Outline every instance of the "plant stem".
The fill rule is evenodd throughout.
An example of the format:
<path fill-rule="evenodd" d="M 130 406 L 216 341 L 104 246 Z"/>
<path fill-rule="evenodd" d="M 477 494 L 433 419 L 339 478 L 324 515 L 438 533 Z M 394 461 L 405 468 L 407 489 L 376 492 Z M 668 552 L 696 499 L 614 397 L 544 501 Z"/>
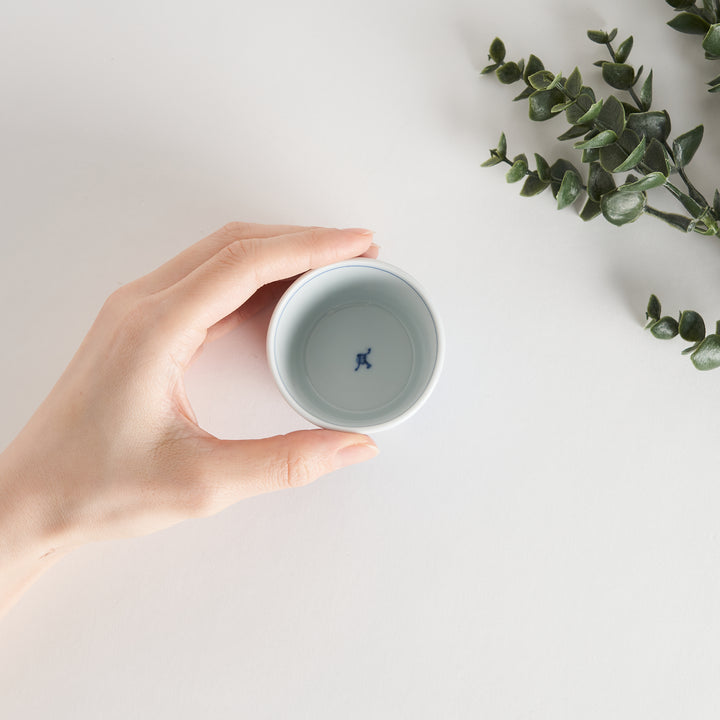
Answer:
<path fill-rule="evenodd" d="M 705 226 L 705 230 L 696 227 L 694 231 L 704 235 L 720 235 L 720 229 L 709 207 L 705 206 L 702 210 L 704 212 L 696 216 L 691 212 L 695 221 Z M 681 190 L 667 180 L 664 187 L 682 204 L 681 197 L 689 198 Z"/>
<path fill-rule="evenodd" d="M 673 184 L 668 180 L 667 180 L 664 186 L 677 200 L 682 193 L 683 195 L 682 191 Z"/>
<path fill-rule="evenodd" d="M 686 195 L 682 191 L 667 179 L 663 187 L 677 200 L 682 204 L 681 199 L 680 201 L 681 196 Z M 637 167 L 642 170 L 646 175 L 653 171 L 646 164 L 641 162 Z"/>
<path fill-rule="evenodd" d="M 649 215 L 665 220 L 667 215 L 668 214 L 649 205 L 645 205 L 644 212 Z M 692 222 L 692 218 L 686 218 L 691 222 Z"/>
<path fill-rule="evenodd" d="M 693 200 L 709 209 L 709 203 L 705 198 L 695 187 L 689 179 L 683 168 L 677 168 L 678 173 L 685 184 Z M 666 140 L 663 143 L 663 145 L 675 165 L 675 158 L 672 150 Z"/>

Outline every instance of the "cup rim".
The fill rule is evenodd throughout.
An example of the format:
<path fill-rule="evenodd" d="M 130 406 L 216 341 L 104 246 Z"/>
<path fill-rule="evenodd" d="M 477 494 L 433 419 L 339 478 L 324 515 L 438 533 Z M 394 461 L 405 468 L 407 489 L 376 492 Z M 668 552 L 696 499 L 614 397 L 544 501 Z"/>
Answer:
<path fill-rule="evenodd" d="M 382 431 L 396 426 L 405 421 L 422 406 L 435 388 L 444 363 L 445 345 L 444 330 L 439 316 L 422 285 L 412 276 L 402 269 L 390 263 L 369 258 L 355 258 L 337 262 L 308 271 L 297 278 L 284 292 L 273 311 L 267 333 L 266 348 L 268 363 L 276 385 L 286 401 L 293 409 L 310 422 L 323 428 L 348 432 L 365 433 Z M 319 275 L 337 269 L 346 267 L 368 267 L 389 272 L 405 282 L 418 294 L 428 310 L 436 332 L 437 344 L 437 354 L 435 364 L 429 379 L 423 391 L 415 402 L 398 415 L 384 422 L 360 426 L 352 426 L 330 422 L 312 413 L 297 402 L 285 384 L 280 373 L 275 354 L 275 336 L 284 309 L 299 289 Z"/>

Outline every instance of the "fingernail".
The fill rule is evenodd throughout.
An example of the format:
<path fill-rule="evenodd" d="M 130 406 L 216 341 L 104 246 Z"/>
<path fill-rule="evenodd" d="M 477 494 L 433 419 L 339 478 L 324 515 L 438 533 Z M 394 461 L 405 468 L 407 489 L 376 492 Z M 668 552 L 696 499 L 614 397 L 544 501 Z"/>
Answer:
<path fill-rule="evenodd" d="M 335 460 L 335 467 L 340 468 L 355 464 L 371 459 L 377 455 L 379 451 L 376 445 L 362 444 L 356 444 L 342 448 L 336 453 Z"/>
<path fill-rule="evenodd" d="M 362 228 L 344 228 L 343 232 L 355 234 L 360 235 L 373 235 L 374 231 L 368 229 Z"/>
<path fill-rule="evenodd" d="M 372 242 L 370 247 L 373 248 L 377 249 L 377 250 L 381 249 L 381 246 L 374 242 Z"/>

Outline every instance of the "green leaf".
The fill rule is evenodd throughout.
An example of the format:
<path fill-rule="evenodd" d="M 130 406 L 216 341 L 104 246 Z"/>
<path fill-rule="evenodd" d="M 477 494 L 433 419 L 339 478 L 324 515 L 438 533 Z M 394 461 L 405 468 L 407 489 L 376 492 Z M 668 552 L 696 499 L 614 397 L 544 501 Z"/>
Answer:
<path fill-rule="evenodd" d="M 600 148 L 609 145 L 617 140 L 617 136 L 613 130 L 604 130 L 584 142 L 576 143 L 574 146 L 575 149 L 579 149 Z"/>
<path fill-rule="evenodd" d="M 651 333 L 657 338 L 662 339 L 670 339 L 675 337 L 678 333 L 678 323 L 673 317 L 665 316 L 653 324 L 650 329 Z"/>
<path fill-rule="evenodd" d="M 711 93 L 716 93 L 720 92 L 720 85 L 716 85 L 708 89 L 708 92 Z"/>
<path fill-rule="evenodd" d="M 501 157 L 505 157 L 507 152 L 507 143 L 506 136 L 504 132 L 502 132 L 496 149 L 498 153 Z"/>
<path fill-rule="evenodd" d="M 664 148 L 657 139 L 652 139 L 648 145 L 643 162 L 651 172 L 659 172 L 666 176 L 670 175 L 670 169 L 666 152 Z"/>
<path fill-rule="evenodd" d="M 557 115 L 557 113 L 553 113 L 552 109 L 557 103 L 562 101 L 563 97 L 562 93 L 558 89 L 552 90 L 539 90 L 533 93 L 529 99 L 529 116 L 532 121 L 545 121 Z"/>
<path fill-rule="evenodd" d="M 580 193 L 582 189 L 582 183 L 580 177 L 573 170 L 569 170 L 564 174 L 557 196 L 557 205 L 558 211 L 573 203 Z"/>
<path fill-rule="evenodd" d="M 623 172 L 633 169 L 641 161 L 645 153 L 646 147 L 646 138 L 643 137 L 640 142 L 630 153 L 624 162 L 615 168 L 613 172 Z"/>
<path fill-rule="evenodd" d="M 582 77 L 579 70 L 576 66 L 567 79 L 565 85 L 565 89 L 568 94 L 569 95 L 574 98 L 579 94 L 582 87 Z"/>
<path fill-rule="evenodd" d="M 600 44 L 606 44 L 609 40 L 608 34 L 606 32 L 602 31 L 588 30 L 587 33 L 588 38 L 593 42 Z"/>
<path fill-rule="evenodd" d="M 653 71 L 651 70 L 645 80 L 639 92 L 639 98 L 641 105 L 641 109 L 645 111 L 649 110 L 652 104 L 652 93 Z"/>
<path fill-rule="evenodd" d="M 506 174 L 506 181 L 509 183 L 513 183 L 518 181 L 526 175 L 528 171 L 528 164 L 526 155 L 522 154 L 513 158 L 513 163 L 512 165 Z"/>
<path fill-rule="evenodd" d="M 664 185 L 667 180 L 666 176 L 659 172 L 653 172 L 636 181 L 627 183 L 617 189 L 622 192 L 626 192 L 630 191 L 639 192 L 646 191 L 650 189 Z"/>
<path fill-rule="evenodd" d="M 546 89 L 550 90 L 555 88 L 561 81 L 563 79 L 562 77 L 562 73 L 557 73 L 553 78 L 552 82 L 548 85 Z"/>
<path fill-rule="evenodd" d="M 563 141 L 576 138 L 585 135 L 592 130 L 592 126 L 588 125 L 576 125 L 571 127 L 556 139 Z"/>
<path fill-rule="evenodd" d="M 536 174 L 531 173 L 527 177 L 522 189 L 521 190 L 520 195 L 524 197 L 530 197 L 538 194 L 544 191 L 549 186 L 550 182 L 545 182 L 538 178 Z"/>
<path fill-rule="evenodd" d="M 604 169 L 599 162 L 592 162 L 590 165 L 588 179 L 588 194 L 591 200 L 599 202 L 604 195 L 615 190 L 615 181 L 611 174 Z"/>
<path fill-rule="evenodd" d="M 580 93 L 582 95 L 587 95 L 590 99 L 593 104 L 597 99 L 594 91 L 591 87 L 587 86 L 582 86 Z"/>
<path fill-rule="evenodd" d="M 524 69 L 523 78 L 527 84 L 530 76 L 545 69 L 544 65 L 540 59 L 532 53 L 528 59 Z"/>
<path fill-rule="evenodd" d="M 489 74 L 491 72 L 495 71 L 499 66 L 499 64 L 496 63 L 485 66 L 480 72 L 481 75 Z"/>
<path fill-rule="evenodd" d="M 491 167 L 496 165 L 502 162 L 502 157 L 498 156 L 495 150 L 491 150 L 491 157 L 487 160 L 481 164 L 481 167 Z"/>
<path fill-rule="evenodd" d="M 637 146 L 641 139 L 633 130 L 626 128 L 618 140 L 618 143 L 627 155 Z"/>
<path fill-rule="evenodd" d="M 716 219 L 720 220 L 720 190 L 716 189 L 714 196 L 713 203 L 713 211 Z"/>
<path fill-rule="evenodd" d="M 522 77 L 522 73 L 517 63 L 513 61 L 500 65 L 495 72 L 499 81 L 504 84 L 511 84 L 517 81 Z"/>
<path fill-rule="evenodd" d="M 489 58 L 498 64 L 503 62 L 506 54 L 506 49 L 504 44 L 501 39 L 496 37 L 492 42 L 490 46 L 489 53 Z"/>
<path fill-rule="evenodd" d="M 712 25 L 703 39 L 702 46 L 708 53 L 714 56 L 720 56 L 720 23 Z"/>
<path fill-rule="evenodd" d="M 636 220 L 642 215 L 646 204 L 646 198 L 643 193 L 633 192 L 622 192 L 614 191 L 603 195 L 601 205 L 603 216 L 611 223 L 615 225 L 620 226 Z"/>
<path fill-rule="evenodd" d="M 603 104 L 603 100 L 602 99 L 591 105 L 587 112 L 578 118 L 577 124 L 587 124 L 593 122 L 598 116 L 602 108 Z"/>
<path fill-rule="evenodd" d="M 635 106 L 629 103 L 623 101 L 621 104 L 624 110 L 626 118 L 629 119 L 630 115 L 634 113 L 638 113 L 639 109 Z"/>
<path fill-rule="evenodd" d="M 541 70 L 529 76 L 528 83 L 537 90 L 545 90 L 553 81 L 555 76 L 550 72 L 546 70 Z"/>
<path fill-rule="evenodd" d="M 646 312 L 646 319 L 652 319 L 656 321 L 660 319 L 661 315 L 661 304 L 658 298 L 653 294 L 651 294 L 648 304 Z"/>
<path fill-rule="evenodd" d="M 565 159 L 560 158 L 555 161 L 550 168 L 551 178 L 551 186 L 554 197 L 557 197 L 563 180 L 565 175 L 568 171 L 574 172 L 579 178 L 581 177 L 580 173 L 574 165 Z"/>
<path fill-rule="evenodd" d="M 673 152 L 675 164 L 678 168 L 683 168 L 689 164 L 698 148 L 702 140 L 704 131 L 703 125 L 700 125 L 692 130 L 677 137 L 673 143 Z"/>
<path fill-rule="evenodd" d="M 645 136 L 648 140 L 655 138 L 662 142 L 666 140 L 669 135 L 671 128 L 670 117 L 666 111 L 649 111 L 651 112 L 634 113 L 629 115 L 627 121 L 627 127 L 631 129 L 640 136 Z"/>
<path fill-rule="evenodd" d="M 618 137 L 624 132 L 626 122 L 625 117 L 625 112 L 621 103 L 615 96 L 611 95 L 605 101 L 601 110 L 596 119 L 596 124 L 602 129 L 606 129 L 613 130 Z"/>
<path fill-rule="evenodd" d="M 605 62 L 602 66 L 602 74 L 603 80 L 613 88 L 625 90 L 632 87 L 635 77 L 634 69 L 629 65 L 621 63 L 617 63 Z"/>
<path fill-rule="evenodd" d="M 716 86 L 720 85 L 720 76 L 717 76 L 717 77 L 707 83 L 708 84 L 712 86 Z"/>
<path fill-rule="evenodd" d="M 706 331 L 705 324 L 702 317 L 696 312 L 691 310 L 681 312 L 679 323 L 679 333 L 681 338 L 689 342 L 698 342 L 704 339 Z"/>
<path fill-rule="evenodd" d="M 587 92 L 582 92 L 577 96 L 575 104 L 566 110 L 566 119 L 571 124 L 578 124 L 581 117 L 587 113 L 595 101 Z"/>
<path fill-rule="evenodd" d="M 535 90 L 531 86 L 527 86 L 520 94 L 513 98 L 513 101 L 520 101 L 529 98 Z"/>
<path fill-rule="evenodd" d="M 710 24 L 698 15 L 686 12 L 682 12 L 666 23 L 674 29 L 684 33 L 693 34 L 705 35 L 710 28 Z"/>
<path fill-rule="evenodd" d="M 549 165 L 544 157 L 543 157 L 537 153 L 534 154 L 536 162 L 537 174 L 540 180 L 544 182 L 549 182 L 551 178 L 551 174 Z"/>
<path fill-rule="evenodd" d="M 630 36 L 624 41 L 620 44 L 616 52 L 616 61 L 619 63 L 625 63 L 625 62 L 629 56 L 633 46 L 633 36 Z"/>
<path fill-rule="evenodd" d="M 698 370 L 711 370 L 720 367 L 720 335 L 714 334 L 710 334 L 704 339 L 696 350 L 692 353 L 691 358 L 692 362 Z"/>
<path fill-rule="evenodd" d="M 552 107 L 551 110 L 554 113 L 559 113 L 565 110 L 576 103 L 574 100 L 571 100 L 566 102 L 560 103 Z"/>
<path fill-rule="evenodd" d="M 600 163 L 604 170 L 610 173 L 614 172 L 615 168 L 624 162 L 628 158 L 628 153 L 623 150 L 618 143 L 615 143 L 606 147 L 600 148 Z"/>
<path fill-rule="evenodd" d="M 691 7 L 695 4 L 695 0 L 666 0 L 667 4 L 676 9 L 682 9 Z"/>
<path fill-rule="evenodd" d="M 599 162 L 600 154 L 600 148 L 592 148 L 583 150 L 582 155 L 582 162 L 588 164 L 595 161 Z"/>
<path fill-rule="evenodd" d="M 699 219 L 705 212 L 705 208 L 695 201 L 693 198 L 686 194 L 681 192 L 675 192 L 674 194 L 685 208 L 695 219 Z"/>
<path fill-rule="evenodd" d="M 642 64 L 635 73 L 635 76 L 633 82 L 633 86 L 636 85 L 642 75 L 644 68 Z"/>
<path fill-rule="evenodd" d="M 580 214 L 581 219 L 586 222 L 591 220 L 598 216 L 601 212 L 601 204 L 589 198 L 588 198 Z"/>
<path fill-rule="evenodd" d="M 708 209 L 710 204 L 702 194 L 691 184 L 688 187 L 688 193 L 691 198 L 705 209 Z"/>
<path fill-rule="evenodd" d="M 619 29 L 615 28 L 608 33 L 608 42 L 612 42 L 614 40 L 617 35 L 618 30 Z"/>

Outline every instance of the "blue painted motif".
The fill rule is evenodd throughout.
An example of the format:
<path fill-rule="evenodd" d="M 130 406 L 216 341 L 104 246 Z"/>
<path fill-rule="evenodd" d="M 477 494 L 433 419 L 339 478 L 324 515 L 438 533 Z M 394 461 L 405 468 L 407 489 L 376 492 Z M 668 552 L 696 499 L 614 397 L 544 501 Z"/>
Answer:
<path fill-rule="evenodd" d="M 358 353 L 356 357 L 357 367 L 356 365 L 355 371 L 358 371 L 361 366 L 364 365 L 369 369 L 373 366 L 368 362 L 367 357 L 371 351 L 369 347 L 366 353 Z"/>

